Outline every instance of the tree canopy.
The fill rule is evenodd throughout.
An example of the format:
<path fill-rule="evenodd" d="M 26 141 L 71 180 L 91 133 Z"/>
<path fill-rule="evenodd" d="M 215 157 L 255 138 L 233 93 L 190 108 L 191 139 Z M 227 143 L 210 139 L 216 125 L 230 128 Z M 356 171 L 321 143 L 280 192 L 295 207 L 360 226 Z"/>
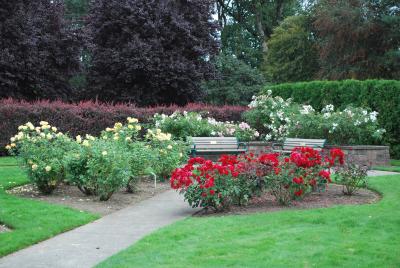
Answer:
<path fill-rule="evenodd" d="M 278 27 L 276 27 L 268 42 L 269 51 L 268 52 L 263 66 L 266 76 L 270 81 L 278 83 L 283 82 L 306 81 L 311 80 L 315 75 L 318 70 L 318 60 L 315 40 L 314 39 L 310 30 L 310 18 L 304 15 L 287 17 Z"/>
<path fill-rule="evenodd" d="M 103 100 L 131 101 L 143 105 L 178 103 L 183 104 L 196 100 L 201 96 L 200 85 L 202 80 L 214 77 L 213 65 L 209 61 L 218 53 L 217 26 L 211 19 L 212 2 L 207 0 L 195 1 L 182 0 L 178 1 L 167 0 L 163 1 L 133 0 L 92 0 L 86 26 L 91 60 L 88 75 L 88 95 Z"/>
<path fill-rule="evenodd" d="M 71 76 L 78 71 L 80 66 L 79 55 L 80 51 L 79 42 L 79 35 L 69 28 L 64 18 L 64 6 L 62 1 L 56 0 L 52 1 L 42 0 L 34 1 L 16 0 L 14 1 L 1 1 L 0 10 L 0 97 L 6 97 L 10 96 L 18 98 L 29 99 L 45 98 L 52 99 L 66 99 L 72 95 L 70 89 L 68 81 Z"/>

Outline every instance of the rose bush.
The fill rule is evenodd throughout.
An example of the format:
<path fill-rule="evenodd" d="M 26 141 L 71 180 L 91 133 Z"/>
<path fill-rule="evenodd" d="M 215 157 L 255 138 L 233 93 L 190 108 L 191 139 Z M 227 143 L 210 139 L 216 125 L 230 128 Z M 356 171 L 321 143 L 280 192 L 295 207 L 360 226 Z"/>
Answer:
<path fill-rule="evenodd" d="M 159 129 L 153 130 L 149 129 L 145 136 L 141 134 L 142 128 L 137 119 L 128 117 L 126 124 L 116 122 L 113 127 L 103 131 L 99 137 L 88 135 L 83 136 L 79 135 L 72 139 L 44 121 L 37 127 L 30 123 L 20 126 L 18 134 L 11 138 L 11 143 L 6 147 L 11 154 L 18 156 L 22 165 L 27 171 L 29 177 L 39 190 L 46 194 L 52 192 L 60 182 L 65 180 L 76 186 L 85 194 L 99 196 L 100 200 L 108 200 L 115 191 L 126 185 L 131 192 L 135 189 L 138 177 L 154 173 L 162 177 L 168 177 L 174 169 L 187 159 L 188 147 L 185 142 L 171 140 L 171 134 L 164 133 Z"/>
<path fill-rule="evenodd" d="M 329 151 L 327 155 L 323 156 L 321 152 L 308 147 L 299 147 L 293 149 L 291 153 L 288 157 L 279 158 L 279 162 L 275 168 L 275 172 L 270 174 L 265 177 L 267 187 L 275 197 L 278 202 L 285 205 L 289 204 L 294 199 L 300 199 L 304 197 L 304 195 L 312 191 L 324 191 L 329 183 L 331 182 L 331 175 L 330 170 L 333 166 L 342 165 L 344 164 L 344 153 L 339 149 L 333 149 Z"/>
<path fill-rule="evenodd" d="M 181 192 L 192 207 L 212 208 L 216 210 L 222 210 L 233 204 L 244 205 L 255 195 L 266 189 L 282 204 L 287 205 L 294 199 L 301 199 L 308 193 L 312 191 L 324 191 L 331 180 L 330 167 L 344 164 L 344 153 L 339 149 L 332 149 L 324 156 L 320 152 L 308 147 L 294 148 L 288 158 L 275 153 L 262 154 L 257 157 L 252 154 L 245 154 L 238 157 L 234 156 L 222 155 L 216 163 L 200 157 L 190 159 L 186 165 L 173 171 L 170 179 L 171 187 Z"/>
<path fill-rule="evenodd" d="M 259 137 L 259 133 L 244 122 L 237 123 L 228 121 L 224 122 L 218 121 L 210 117 L 203 117 L 202 114 L 194 112 L 185 112 L 181 113 L 178 111 L 171 114 L 173 115 L 168 116 L 164 114 L 154 114 L 154 124 L 164 132 L 171 133 L 174 139 L 187 140 L 188 137 L 205 137 L 209 136 L 232 137 L 236 137 L 241 141 L 248 141 L 256 139 Z"/>
<path fill-rule="evenodd" d="M 331 144 L 346 145 L 369 144 L 375 144 L 382 141 L 385 130 L 380 127 L 377 120 L 378 113 L 367 108 L 348 107 L 342 111 L 335 110 L 332 104 L 327 105 L 319 112 L 309 105 L 302 105 L 295 103 L 290 99 L 285 100 L 278 96 L 273 97 L 271 91 L 267 91 L 266 95 L 261 95 L 253 98 L 253 101 L 249 105 L 249 109 L 244 115 L 245 119 L 249 122 L 250 126 L 260 131 L 266 140 L 281 140 L 287 137 L 316 138 L 325 138 Z"/>
<path fill-rule="evenodd" d="M 17 155 L 24 170 L 25 169 L 29 179 L 43 194 L 50 194 L 65 177 L 65 170 L 62 163 L 66 152 L 71 148 L 73 141 L 66 135 L 58 131 L 56 127 L 49 125 L 46 121 L 41 121 L 39 126 L 35 126 L 29 122 L 18 127 L 19 133 L 10 139 L 11 143 L 5 147 L 11 155 Z"/>

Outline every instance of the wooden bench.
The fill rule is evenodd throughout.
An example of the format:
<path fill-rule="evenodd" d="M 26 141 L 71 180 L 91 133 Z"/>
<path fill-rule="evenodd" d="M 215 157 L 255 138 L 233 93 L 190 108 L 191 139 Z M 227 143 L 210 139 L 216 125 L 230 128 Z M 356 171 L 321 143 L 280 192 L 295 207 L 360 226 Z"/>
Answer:
<path fill-rule="evenodd" d="M 310 147 L 316 150 L 322 150 L 325 145 L 326 141 L 325 139 L 312 139 L 292 138 L 286 138 L 283 143 L 275 143 L 272 145 L 272 149 L 274 152 L 285 153 L 290 153 L 294 148 L 299 147 Z M 277 147 L 281 147 L 278 150 Z"/>
<path fill-rule="evenodd" d="M 192 137 L 191 140 L 192 144 L 191 151 L 191 156 L 195 156 L 198 154 L 202 155 L 223 154 L 238 154 L 243 153 L 247 151 L 247 147 L 245 143 L 239 142 L 236 137 Z"/>

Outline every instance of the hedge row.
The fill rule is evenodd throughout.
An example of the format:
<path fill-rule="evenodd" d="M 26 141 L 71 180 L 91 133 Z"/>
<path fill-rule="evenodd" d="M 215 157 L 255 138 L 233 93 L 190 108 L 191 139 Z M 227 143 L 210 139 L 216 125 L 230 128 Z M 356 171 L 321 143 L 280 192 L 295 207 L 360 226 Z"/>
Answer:
<path fill-rule="evenodd" d="M 318 109 L 322 109 L 326 104 L 334 104 L 336 107 L 343 108 L 350 105 L 365 107 L 369 107 L 379 112 L 378 118 L 380 125 L 386 129 L 387 133 L 385 139 L 385 143 L 391 145 L 391 156 L 400 160 L 400 81 L 396 80 L 367 80 L 363 81 L 353 80 L 345 80 L 341 81 L 318 81 L 294 83 L 288 83 L 265 87 L 264 91 L 271 89 L 274 95 L 278 95 L 284 98 L 293 98 L 294 101 L 301 103 L 309 104 Z"/>
<path fill-rule="evenodd" d="M 132 105 L 124 104 L 111 105 L 92 102 L 83 102 L 76 104 L 70 104 L 59 101 L 52 102 L 46 101 L 28 102 L 9 99 L 2 99 L 0 102 L 0 154 L 5 153 L 4 147 L 9 142 L 9 138 L 16 134 L 18 126 L 29 121 L 37 125 L 42 120 L 47 121 L 52 125 L 57 126 L 61 132 L 69 132 L 72 136 L 86 134 L 97 135 L 107 127 L 113 126 L 116 121 L 124 121 L 129 116 L 135 117 L 144 123 L 148 123 L 150 118 L 156 113 L 172 114 L 175 110 L 188 111 L 201 111 L 208 112 L 209 116 L 221 121 L 240 121 L 242 113 L 247 109 L 243 106 L 216 106 L 201 104 L 189 104 L 184 107 L 173 106 L 160 106 L 144 108 L 140 108 Z"/>

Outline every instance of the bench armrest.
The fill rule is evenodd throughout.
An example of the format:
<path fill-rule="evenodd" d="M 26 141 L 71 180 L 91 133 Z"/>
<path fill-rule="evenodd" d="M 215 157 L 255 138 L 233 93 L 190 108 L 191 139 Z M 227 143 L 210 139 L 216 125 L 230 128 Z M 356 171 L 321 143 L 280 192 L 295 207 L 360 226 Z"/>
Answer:
<path fill-rule="evenodd" d="M 272 143 L 271 147 L 273 151 L 274 150 L 278 150 L 277 149 L 278 146 L 280 151 L 281 150 L 283 149 L 283 143 L 281 142 L 275 142 L 277 143 Z"/>
<path fill-rule="evenodd" d="M 238 142 L 238 147 L 237 147 L 239 150 L 242 145 L 243 149 L 246 149 L 247 151 L 247 147 L 246 143 L 242 142 Z"/>

